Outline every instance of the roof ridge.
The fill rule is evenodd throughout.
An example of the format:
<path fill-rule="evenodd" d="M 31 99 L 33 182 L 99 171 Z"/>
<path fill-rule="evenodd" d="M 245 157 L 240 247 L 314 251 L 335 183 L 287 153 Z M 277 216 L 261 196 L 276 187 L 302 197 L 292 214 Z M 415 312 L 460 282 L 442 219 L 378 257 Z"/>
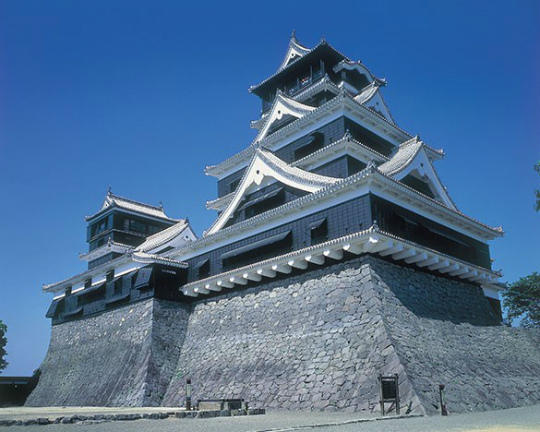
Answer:
<path fill-rule="evenodd" d="M 164 208 L 162 204 L 158 206 L 157 206 L 132 199 L 121 196 L 109 191 L 107 194 L 107 198 L 112 197 L 111 199 L 118 199 L 135 204 L 150 208 L 156 210 L 162 210 L 162 212 Z"/>

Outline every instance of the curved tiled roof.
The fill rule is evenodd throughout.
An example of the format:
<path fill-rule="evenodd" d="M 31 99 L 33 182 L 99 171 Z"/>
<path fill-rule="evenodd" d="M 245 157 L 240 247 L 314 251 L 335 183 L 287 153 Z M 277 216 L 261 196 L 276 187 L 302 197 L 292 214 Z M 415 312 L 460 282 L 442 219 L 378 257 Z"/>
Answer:
<path fill-rule="evenodd" d="M 309 53 L 310 49 L 306 47 L 299 43 L 297 39 L 294 31 L 293 31 L 285 57 L 278 69 L 278 72 L 284 69 L 291 61 L 295 61 L 295 56 L 302 57 L 308 53 Z"/>
<path fill-rule="evenodd" d="M 444 156 L 444 152 L 441 150 L 436 150 L 428 146 L 417 136 L 401 144 L 398 148 L 397 152 L 392 155 L 388 161 L 378 167 L 379 170 L 386 175 L 390 176 L 394 176 L 405 169 L 415 158 L 419 151 L 423 148 L 433 157 L 440 159 Z"/>
<path fill-rule="evenodd" d="M 178 221 L 171 218 L 166 215 L 162 206 L 154 206 L 116 195 L 109 191 L 107 194 L 100 210 L 91 216 L 86 216 L 84 220 L 88 221 L 103 213 L 110 208 L 114 207 L 141 214 L 171 221 Z"/>
<path fill-rule="evenodd" d="M 284 67 L 280 69 L 274 74 L 264 80 L 258 84 L 250 87 L 249 90 L 251 92 L 255 91 L 255 90 L 268 82 L 278 75 L 282 73 L 294 65 L 300 60 L 305 57 L 310 55 L 314 52 L 319 48 L 323 46 L 326 46 L 332 50 L 344 59 L 351 60 L 339 51 L 329 44 L 327 42 L 323 37 L 320 42 L 314 47 L 308 51 L 305 55 L 301 56 L 294 60 L 290 62 Z"/>
<path fill-rule="evenodd" d="M 169 242 L 177 237 L 183 233 L 185 229 L 189 227 L 188 219 L 184 219 L 176 224 L 147 238 L 144 243 L 143 243 L 134 249 L 134 252 L 147 252 L 151 250 L 155 249 Z"/>
<path fill-rule="evenodd" d="M 335 108 L 342 104 L 350 104 L 354 107 L 360 107 L 364 110 L 363 113 L 368 114 L 369 118 L 375 121 L 381 121 L 384 126 L 406 138 L 412 137 L 409 133 L 371 109 L 354 100 L 354 98 L 346 91 L 341 88 L 340 94 L 309 113 L 265 137 L 259 142 L 261 146 L 266 146 L 278 140 L 282 135 L 298 129 L 303 124 L 312 122 L 315 117 L 324 115 L 325 112 Z M 207 166 L 205 171 L 207 175 L 216 175 L 217 172 L 227 169 L 245 161 L 251 157 L 255 150 L 254 144 L 248 147 L 216 165 L 212 166 Z"/>
<path fill-rule="evenodd" d="M 265 138 L 272 123 L 282 118 L 282 115 L 289 114 L 295 117 L 299 118 L 315 110 L 317 108 L 303 104 L 293 99 L 288 97 L 280 91 L 278 91 L 271 107 L 259 132 L 255 138 L 253 144 L 260 141 Z"/>

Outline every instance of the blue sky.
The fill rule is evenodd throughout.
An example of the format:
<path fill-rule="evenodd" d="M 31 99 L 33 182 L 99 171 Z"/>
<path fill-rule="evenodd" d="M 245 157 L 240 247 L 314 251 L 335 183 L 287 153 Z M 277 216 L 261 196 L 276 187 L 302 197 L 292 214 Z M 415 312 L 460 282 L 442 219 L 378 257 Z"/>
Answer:
<path fill-rule="evenodd" d="M 157 205 L 161 200 L 170 217 L 188 217 L 198 234 L 212 223 L 214 214 L 204 208 L 205 201 L 216 197 L 215 179 L 203 176 L 204 165 L 218 162 L 249 145 L 254 135 L 248 124 L 260 114 L 260 101 L 246 90 L 275 72 L 285 53 L 292 29 L 304 45 L 315 46 L 322 37 L 350 58 L 362 60 L 374 74 L 389 80 L 384 96 L 399 126 L 436 148 L 443 148 L 448 156 L 435 166 L 461 211 L 488 224 L 505 228 L 506 236 L 491 243 L 495 269 L 503 269 L 505 281 L 513 281 L 540 268 L 540 214 L 533 211 L 533 190 L 540 182 L 532 167 L 540 156 L 540 1 L 440 1 L 246 2 L 195 2 L 186 6 L 176 1 L 62 1 L 0 0 L 0 224 L 2 228 L 0 317 L 8 326 L 8 366 L 3 375 L 29 374 L 40 365 L 49 343 L 50 323 L 44 316 L 52 296 L 41 293 L 41 284 L 59 281 L 86 268 L 76 255 L 86 250 L 84 216 L 97 211 L 110 184 L 115 193 Z"/>

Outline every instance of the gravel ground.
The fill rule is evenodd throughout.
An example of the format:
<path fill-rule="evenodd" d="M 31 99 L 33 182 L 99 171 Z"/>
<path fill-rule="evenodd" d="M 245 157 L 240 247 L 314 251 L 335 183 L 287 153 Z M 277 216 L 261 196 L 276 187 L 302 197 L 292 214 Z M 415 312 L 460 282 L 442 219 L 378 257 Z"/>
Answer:
<path fill-rule="evenodd" d="M 144 420 L 109 422 L 87 424 L 83 423 L 65 425 L 61 424 L 42 426 L 8 426 L 0 429 L 11 432 L 149 432 L 153 431 L 166 432 L 255 432 L 270 431 L 274 432 L 303 431 L 326 432 L 392 432 L 396 431 L 433 432 L 458 431 L 475 432 L 521 432 L 540 431 L 540 405 L 535 406 L 497 411 L 463 414 L 456 414 L 446 417 L 415 417 L 396 419 L 377 420 L 373 417 L 368 418 L 359 414 L 326 413 L 314 412 L 293 412 L 273 411 L 265 415 L 203 419 L 182 419 L 170 418 L 162 420 Z"/>

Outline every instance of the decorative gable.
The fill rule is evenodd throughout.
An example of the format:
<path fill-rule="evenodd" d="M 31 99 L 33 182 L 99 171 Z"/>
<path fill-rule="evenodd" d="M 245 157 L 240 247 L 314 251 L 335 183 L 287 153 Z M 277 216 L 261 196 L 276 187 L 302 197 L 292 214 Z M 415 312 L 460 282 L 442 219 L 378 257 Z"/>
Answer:
<path fill-rule="evenodd" d="M 278 70 L 279 71 L 283 70 L 286 67 L 292 62 L 305 55 L 310 51 L 310 49 L 300 44 L 296 38 L 294 30 L 293 31 L 285 57 L 280 66 Z"/>
<path fill-rule="evenodd" d="M 395 122 L 386 103 L 385 102 L 380 91 L 380 88 L 382 85 L 380 81 L 376 80 L 369 85 L 364 88 L 358 95 L 354 97 L 354 100 L 375 112 L 383 117 L 387 120 L 394 124 Z"/>
<path fill-rule="evenodd" d="M 243 202 L 246 196 L 271 184 L 277 181 L 283 184 L 306 192 L 311 193 L 338 182 L 340 179 L 320 175 L 308 172 L 288 165 L 270 152 L 259 148 L 256 150 L 251 162 L 246 171 L 234 195 L 226 208 L 205 235 L 213 234 L 223 228 Z"/>
<path fill-rule="evenodd" d="M 458 210 L 442 183 L 433 165 L 432 161 L 444 157 L 443 151 L 430 148 L 416 136 L 412 139 L 400 145 L 398 151 L 391 157 L 389 161 L 377 167 L 382 173 L 395 179 L 412 188 L 441 202 L 453 210 Z"/>
<path fill-rule="evenodd" d="M 254 142 L 260 141 L 272 132 L 277 124 L 288 116 L 296 119 L 300 118 L 316 109 L 316 107 L 314 107 L 300 103 L 286 96 L 280 91 L 278 90 L 277 94 L 272 107 L 269 113 L 265 118 L 266 119 L 264 125 L 260 130 L 255 139 Z"/>

